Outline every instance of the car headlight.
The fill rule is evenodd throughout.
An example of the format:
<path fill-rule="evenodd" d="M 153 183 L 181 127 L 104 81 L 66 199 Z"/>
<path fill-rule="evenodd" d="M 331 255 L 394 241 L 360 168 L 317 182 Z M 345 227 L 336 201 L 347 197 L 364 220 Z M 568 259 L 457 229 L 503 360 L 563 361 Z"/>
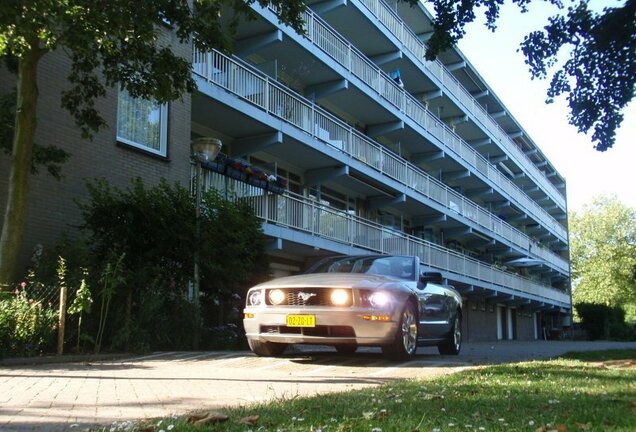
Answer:
<path fill-rule="evenodd" d="M 341 289 L 336 289 L 331 292 L 331 296 L 330 296 L 332 304 L 336 306 L 343 306 L 348 304 L 349 302 L 349 293 L 347 290 Z"/>
<path fill-rule="evenodd" d="M 279 305 L 283 303 L 285 301 L 286 297 L 285 293 L 281 290 L 279 289 L 275 289 L 268 292 L 270 293 L 268 294 L 271 304 L 275 305 Z"/>
<path fill-rule="evenodd" d="M 369 296 L 369 304 L 374 308 L 384 308 L 390 303 L 391 299 L 390 295 L 385 292 L 380 291 L 374 292 Z"/>
<path fill-rule="evenodd" d="M 250 292 L 248 296 L 248 303 L 247 301 L 248 306 L 257 306 L 261 304 L 262 302 L 262 293 L 259 289 L 254 291 Z"/>

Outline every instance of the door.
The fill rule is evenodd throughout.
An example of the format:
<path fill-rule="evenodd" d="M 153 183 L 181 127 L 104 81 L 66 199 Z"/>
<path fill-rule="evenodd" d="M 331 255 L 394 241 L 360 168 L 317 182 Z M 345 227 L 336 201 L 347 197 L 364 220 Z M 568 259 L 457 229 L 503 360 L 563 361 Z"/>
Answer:
<path fill-rule="evenodd" d="M 428 283 L 425 287 L 421 288 L 419 309 L 419 315 L 421 332 L 420 333 L 422 339 L 440 339 L 448 332 L 450 310 L 448 305 L 449 301 L 445 288 L 431 283 Z"/>

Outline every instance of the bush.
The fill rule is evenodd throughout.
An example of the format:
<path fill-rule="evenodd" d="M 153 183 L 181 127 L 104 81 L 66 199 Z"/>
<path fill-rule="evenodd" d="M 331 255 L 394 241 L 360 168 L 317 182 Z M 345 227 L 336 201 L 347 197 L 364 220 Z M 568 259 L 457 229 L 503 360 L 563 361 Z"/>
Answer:
<path fill-rule="evenodd" d="M 204 329 L 204 339 L 205 349 L 220 350 L 226 350 L 230 349 L 234 350 L 247 348 L 246 341 L 242 328 L 233 323 L 226 324 Z"/>
<path fill-rule="evenodd" d="M 187 299 L 186 293 L 156 280 L 142 289 L 143 298 L 133 295 L 129 313 L 112 313 L 112 320 L 108 323 L 113 329 L 111 341 L 109 345 L 111 350 L 131 350 L 141 352 L 155 350 L 192 350 L 196 323 L 193 303 Z M 125 299 L 114 300 L 116 305 Z"/>
<path fill-rule="evenodd" d="M 57 312 L 53 306 L 29 298 L 26 288 L 18 291 L 14 298 L 0 300 L 0 356 L 32 356 L 52 351 L 55 345 L 57 318 Z"/>
<path fill-rule="evenodd" d="M 59 245 L 49 249 L 37 248 L 26 282 L 29 288 L 29 299 L 24 289 L 19 295 L 0 300 L 0 355 L 30 355 L 55 350 L 56 318 L 59 299 L 51 299 L 62 285 L 68 287 L 67 315 L 65 341 L 79 351 L 89 348 L 122 351 L 178 350 L 192 349 L 200 341 L 200 347 L 238 347 L 244 340 L 240 325 L 244 295 L 248 287 L 262 280 L 267 275 L 268 265 L 261 225 L 247 202 L 225 200 L 215 191 L 207 191 L 203 197 L 199 231 L 197 236 L 194 199 L 188 190 L 179 185 L 169 185 L 164 179 L 156 187 L 146 188 L 138 178 L 126 189 L 115 188 L 102 181 L 87 184 L 90 199 L 79 205 L 84 221 L 81 232 L 86 235 L 75 240 L 64 238 Z M 196 308 L 190 293 L 196 246 L 200 252 L 201 308 Z"/>
<path fill-rule="evenodd" d="M 592 340 L 603 339 L 621 339 L 619 340 L 631 339 L 634 337 L 633 333 L 625 322 L 625 313 L 623 309 L 617 306 L 613 307 L 601 304 L 589 303 L 579 303 L 574 306 L 581 320 L 581 325 L 587 332 L 588 338 Z"/>
<path fill-rule="evenodd" d="M 156 187 L 146 188 L 140 179 L 135 179 L 127 189 L 114 188 L 102 181 L 87 184 L 90 200 L 80 206 L 85 221 L 81 229 L 89 236 L 93 266 L 92 274 L 102 274 L 106 264 L 121 260 L 121 272 L 114 283 L 108 283 L 110 299 L 105 310 L 112 309 L 103 327 L 104 347 L 119 350 L 141 351 L 163 349 L 192 349 L 198 336 L 208 334 L 205 329 L 234 322 L 231 304 L 235 297 L 243 298 L 248 287 L 265 276 L 268 268 L 261 225 L 247 202 L 224 200 L 215 190 L 204 193 L 201 209 L 200 228 L 197 235 L 194 198 L 189 191 L 178 184 L 170 185 L 163 179 Z M 200 288 L 203 307 L 198 314 L 189 298 L 188 288 L 193 276 L 195 248 L 199 250 L 201 283 Z M 91 283 L 96 295 L 95 309 L 99 311 L 107 277 L 103 276 L 101 282 Z"/>
<path fill-rule="evenodd" d="M 63 235 L 61 240 L 56 246 L 44 249 L 41 245 L 37 245 L 31 258 L 31 265 L 25 278 L 25 283 L 28 288 L 29 298 L 44 305 L 50 306 L 57 315 L 59 309 L 60 295 L 60 288 L 64 285 L 67 289 L 67 312 L 65 320 L 65 351 L 81 352 L 88 347 L 92 350 L 93 342 L 86 327 L 82 328 L 83 314 L 91 309 L 87 304 L 92 300 L 89 287 L 90 283 L 88 271 L 89 248 L 83 239 L 71 239 Z"/>

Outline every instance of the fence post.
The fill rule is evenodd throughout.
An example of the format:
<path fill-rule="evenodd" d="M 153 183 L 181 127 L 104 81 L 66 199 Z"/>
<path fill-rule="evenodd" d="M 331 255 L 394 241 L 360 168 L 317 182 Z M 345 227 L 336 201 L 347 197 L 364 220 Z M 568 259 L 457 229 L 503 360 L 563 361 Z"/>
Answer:
<path fill-rule="evenodd" d="M 60 289 L 60 302 L 59 306 L 58 327 L 58 336 L 57 355 L 63 355 L 64 345 L 65 322 L 66 314 L 67 292 L 67 287 L 63 285 Z"/>

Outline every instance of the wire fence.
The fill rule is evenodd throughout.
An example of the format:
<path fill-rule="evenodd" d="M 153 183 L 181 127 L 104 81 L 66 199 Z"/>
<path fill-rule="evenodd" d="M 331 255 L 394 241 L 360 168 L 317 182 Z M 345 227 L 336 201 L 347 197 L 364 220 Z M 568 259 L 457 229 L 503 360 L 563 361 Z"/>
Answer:
<path fill-rule="evenodd" d="M 74 330 L 77 326 L 79 316 L 68 314 L 69 307 L 77 295 L 79 287 L 67 288 L 64 305 L 61 304 L 62 291 L 59 287 L 37 283 L 28 285 L 24 282 L 12 291 L 2 293 L 0 300 L 5 306 L 0 307 L 4 312 L 0 314 L 0 321 L 7 320 L 15 320 L 15 324 L 23 328 L 24 324 L 18 321 L 23 320 L 29 320 L 32 325 L 42 325 L 42 321 L 33 322 L 33 316 L 23 315 L 26 307 L 39 317 L 48 316 L 55 317 L 55 324 L 53 334 L 58 341 L 57 350 L 52 346 L 37 348 L 39 331 L 32 328 L 34 340 L 25 340 L 25 346 L 35 347 L 30 354 L 25 350 L 13 348 L 14 354 L 33 355 L 39 353 L 52 353 L 56 351 L 61 355 L 64 351 L 64 345 L 70 342 L 69 337 L 73 337 Z M 7 323 L 0 322 L 0 342 L 7 337 L 7 330 L 11 335 L 11 329 L 6 328 Z M 3 353 L 11 355 L 12 350 L 7 347 L 0 346 L 0 359 Z M 12 317 L 6 315 L 10 310 L 23 311 Z M 6 305 L 15 301 L 23 307 Z M 20 348 L 20 342 L 14 341 L 16 346 Z M 20 336 L 26 337 L 24 331 Z M 60 339 L 60 331 L 64 333 Z M 60 313 L 63 309 L 64 313 Z"/>
<path fill-rule="evenodd" d="M 15 290 L 14 292 L 16 296 L 20 291 L 24 291 L 29 301 L 38 302 L 44 307 L 51 307 L 55 309 L 59 309 L 60 293 L 60 288 L 53 286 L 33 285 L 31 286 L 25 286 Z M 75 291 L 73 289 L 73 297 Z"/>

